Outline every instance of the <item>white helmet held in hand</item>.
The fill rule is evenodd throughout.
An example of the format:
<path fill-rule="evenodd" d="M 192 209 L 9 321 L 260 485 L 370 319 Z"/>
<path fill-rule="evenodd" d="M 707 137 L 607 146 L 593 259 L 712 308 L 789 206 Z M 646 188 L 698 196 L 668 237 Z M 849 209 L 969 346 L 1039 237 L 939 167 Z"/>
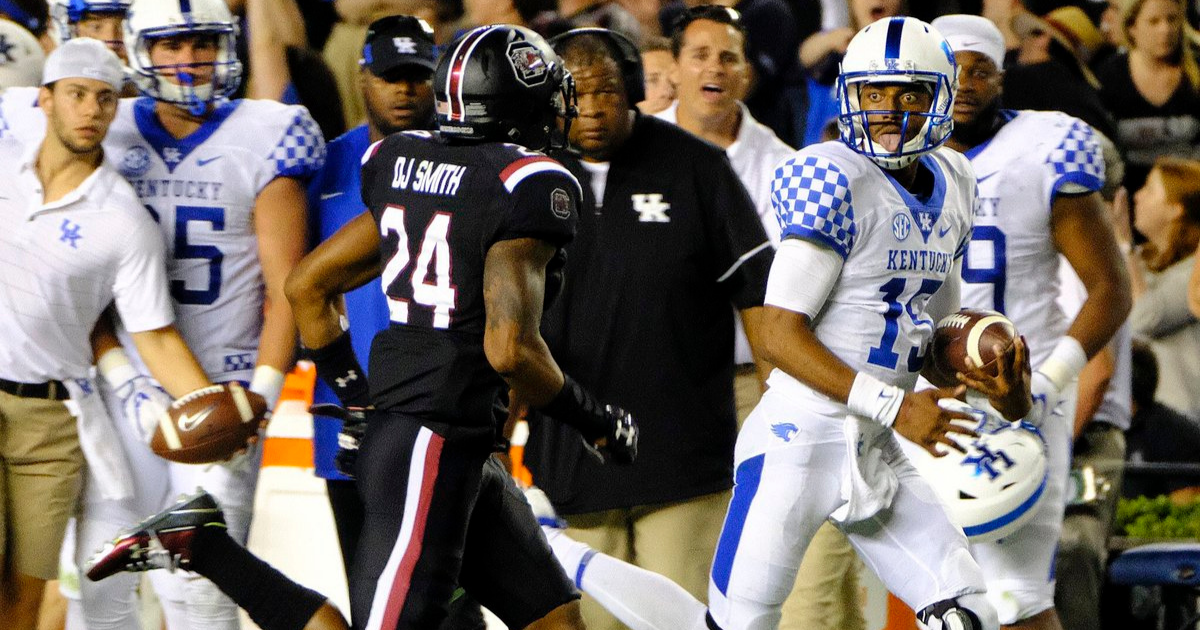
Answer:
<path fill-rule="evenodd" d="M 921 155 L 935 149 L 949 138 L 953 124 L 953 102 L 957 88 L 957 67 L 953 52 L 942 36 L 929 24 L 911 17 L 891 17 L 877 21 L 859 31 L 850 42 L 840 67 L 837 85 L 840 112 L 838 119 L 841 140 L 853 150 L 870 158 L 883 168 L 892 170 L 906 167 Z M 858 96 L 863 85 L 874 84 L 918 83 L 927 87 L 933 99 L 927 112 L 897 112 L 893 110 L 862 110 Z M 884 147 L 871 138 L 869 116 L 901 114 L 902 143 L 894 151 Z M 914 125 L 920 126 L 920 132 L 905 142 L 907 132 Z"/>
<path fill-rule="evenodd" d="M 237 23 L 223 0 L 133 0 L 128 12 L 125 27 L 125 43 L 135 83 L 142 93 L 159 101 L 171 103 L 186 108 L 195 115 L 201 115 L 210 104 L 229 98 L 240 85 L 242 66 L 236 54 Z M 150 59 L 150 49 L 155 40 L 188 35 L 211 36 L 215 38 L 217 53 L 214 62 L 164 65 L 155 65 Z M 200 66 L 212 67 L 211 79 L 195 72 Z"/>
<path fill-rule="evenodd" d="M 975 543 L 994 541 L 1008 535 L 1020 528 L 1035 514 L 1044 494 L 1047 478 L 1046 445 L 1039 431 L 1029 423 L 1010 423 L 990 410 L 978 409 L 954 399 L 939 400 L 939 405 L 949 410 L 967 413 L 978 421 L 972 428 L 979 434 L 978 438 L 950 434 L 966 454 L 939 446 L 947 455 L 935 458 L 923 450 L 911 456 L 912 462 L 946 506 L 949 517 Z"/>

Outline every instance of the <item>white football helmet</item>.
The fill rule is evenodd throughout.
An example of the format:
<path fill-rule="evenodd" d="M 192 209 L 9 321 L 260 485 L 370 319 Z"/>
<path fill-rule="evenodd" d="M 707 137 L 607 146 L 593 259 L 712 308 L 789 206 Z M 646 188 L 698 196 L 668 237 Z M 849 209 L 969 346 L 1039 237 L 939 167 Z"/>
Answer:
<path fill-rule="evenodd" d="M 131 0 L 53 0 L 50 4 L 49 10 L 52 26 L 50 33 L 55 44 L 59 46 L 77 36 L 76 25 L 84 16 L 91 13 L 112 14 L 117 14 L 123 17 L 127 14 Z M 115 52 L 124 48 L 124 39 L 113 41 L 101 40 Z"/>
<path fill-rule="evenodd" d="M 140 92 L 157 100 L 187 108 L 195 115 L 201 115 L 210 104 L 230 97 L 240 85 L 242 66 L 236 55 L 237 22 L 223 0 L 133 0 L 128 12 L 125 27 L 125 43 L 134 80 Z M 217 42 L 217 56 L 212 65 L 212 79 L 205 84 L 196 84 L 195 64 L 155 66 L 150 59 L 150 45 L 157 39 L 190 34 L 213 35 Z M 176 83 L 171 80 L 172 76 L 181 82 Z"/>
<path fill-rule="evenodd" d="M 957 88 L 957 67 L 952 50 L 942 36 L 929 24 L 911 17 L 891 17 L 877 21 L 859 31 L 850 42 L 840 67 L 837 85 L 840 113 L 838 119 L 841 140 L 855 151 L 868 157 L 885 169 L 899 169 L 909 165 L 921 155 L 935 149 L 949 138 L 953 124 L 953 102 Z M 901 119 L 902 138 L 906 137 L 910 125 L 921 125 L 920 132 L 893 152 L 875 142 L 871 136 L 868 116 L 893 113 L 893 110 L 862 110 L 858 96 L 862 86 L 870 83 L 921 83 L 926 85 L 933 98 L 928 112 L 904 112 Z"/>
<path fill-rule="evenodd" d="M 979 435 L 978 439 L 950 434 L 966 454 L 939 446 L 947 455 L 935 458 L 923 450 L 913 455 L 912 463 L 941 498 L 952 521 L 975 543 L 994 541 L 1019 529 L 1035 514 L 1044 494 L 1047 478 L 1046 446 L 1041 434 L 1034 426 L 1024 422 L 1010 423 L 991 410 L 978 409 L 954 399 L 941 399 L 938 404 L 944 408 L 969 414 L 978 422 L 972 427 Z"/>

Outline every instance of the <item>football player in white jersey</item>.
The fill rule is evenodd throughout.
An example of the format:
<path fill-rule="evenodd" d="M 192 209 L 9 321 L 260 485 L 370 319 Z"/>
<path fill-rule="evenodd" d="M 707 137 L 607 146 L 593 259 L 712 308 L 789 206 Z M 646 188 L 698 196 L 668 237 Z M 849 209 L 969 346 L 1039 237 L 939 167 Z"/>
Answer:
<path fill-rule="evenodd" d="M 1098 193 L 1104 179 L 1104 164 L 1094 130 L 1081 121 L 1057 112 L 1011 111 L 1000 109 L 1004 44 L 1000 32 L 987 18 L 961 15 L 940 18 L 933 23 L 949 39 L 961 71 L 959 92 L 954 109 L 955 128 L 948 145 L 967 154 L 978 177 L 979 197 L 972 237 L 963 265 L 962 305 L 1003 311 L 1026 336 L 1034 372 L 1032 380 L 1035 408 L 1029 420 L 1039 425 L 1047 443 L 1049 473 L 1044 500 L 1034 520 L 1010 536 L 993 543 L 973 545 L 972 551 L 988 579 L 988 597 L 997 609 L 1005 628 L 1056 629 L 1061 627 L 1054 609 L 1053 559 L 1062 524 L 1074 418 L 1076 377 L 1089 358 L 1104 347 L 1123 322 L 1131 305 L 1128 280 Z M 1088 298 L 1073 321 L 1057 305 L 1059 253 L 1063 255 L 1085 284 Z"/>
<path fill-rule="evenodd" d="M 51 37 L 57 47 L 76 37 L 92 38 L 102 41 L 124 62 L 128 62 L 123 35 L 125 19 L 131 0 L 51 0 L 49 10 L 52 26 L 50 30 Z"/>
<path fill-rule="evenodd" d="M 939 148 L 949 136 L 957 70 L 950 47 L 931 26 L 913 18 L 888 18 L 863 28 L 850 43 L 839 75 L 841 140 L 804 148 L 775 169 L 772 198 L 784 234 L 768 282 L 766 305 L 767 349 L 775 366 L 767 391 L 739 434 L 736 450 L 735 488 L 711 571 L 708 613 L 662 578 L 599 554 L 555 531 L 547 530 L 557 557 L 579 586 L 638 628 L 757 630 L 776 628 L 806 546 L 820 524 L 831 518 L 889 589 L 911 606 L 925 628 L 996 629 L 996 611 L 983 595 L 986 585 L 961 530 L 952 525 L 931 489 L 899 450 L 896 432 L 933 451 L 953 443 L 948 433 L 972 433 L 950 421 L 964 417 L 939 407 L 938 399 L 963 394 L 964 388 L 912 392 L 935 321 L 957 310 L 960 260 L 970 236 L 976 184 L 969 162 L 957 152 Z M 1022 418 L 1032 408 L 1022 342 L 1003 355 L 998 376 L 986 379 L 978 369 L 969 378 L 1008 419 Z"/>
<path fill-rule="evenodd" d="M 306 241 L 306 200 L 303 180 L 319 169 L 325 154 L 320 130 L 304 108 L 268 101 L 228 100 L 240 83 L 242 68 L 235 55 L 237 25 L 223 0 L 133 0 L 126 16 L 124 41 L 133 78 L 144 97 L 123 100 L 104 147 L 162 229 L 168 250 L 168 269 L 180 332 L 213 382 L 243 381 L 274 405 L 293 357 L 296 333 L 289 304 L 283 294 L 283 281 L 304 252 Z M 121 435 L 126 451 L 138 470 L 139 495 L 134 501 L 109 502 L 86 490 L 79 521 L 77 561 L 81 562 L 139 514 L 159 509 L 175 494 L 203 487 L 223 502 L 233 538 L 244 543 L 248 534 L 260 453 L 255 449 L 240 465 L 203 467 L 169 463 L 150 454 L 144 436 Z M 172 629 L 237 629 L 237 608 L 210 583 L 194 576 L 165 575 L 153 578 Z M 133 575 L 123 579 L 82 583 L 83 610 L 89 630 L 139 628 Z M 128 396 L 110 396 L 110 413 L 136 408 L 139 397 L 162 400 L 159 393 L 139 387 Z M 142 370 L 136 355 L 125 359 L 118 348 L 101 358 L 100 369 L 105 375 L 128 360 Z"/>

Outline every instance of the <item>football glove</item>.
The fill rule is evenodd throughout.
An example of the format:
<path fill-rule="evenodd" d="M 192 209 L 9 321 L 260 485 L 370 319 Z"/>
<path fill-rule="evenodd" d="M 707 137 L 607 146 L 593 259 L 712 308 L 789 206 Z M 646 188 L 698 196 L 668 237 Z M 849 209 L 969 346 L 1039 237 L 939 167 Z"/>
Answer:
<path fill-rule="evenodd" d="M 153 435 L 161 418 L 168 410 L 173 401 L 170 395 L 149 376 L 139 374 L 112 389 L 120 401 L 126 419 L 144 442 L 148 442 Z"/>
<path fill-rule="evenodd" d="M 1033 406 L 1030 413 L 1025 420 L 1037 427 L 1041 427 L 1053 415 L 1061 415 L 1060 405 L 1061 401 L 1061 392 L 1054 384 L 1052 380 L 1040 371 L 1035 371 L 1032 376 L 1030 384 Z"/>
<path fill-rule="evenodd" d="M 628 464 L 634 462 L 637 456 L 639 434 L 640 430 L 632 415 L 620 408 L 612 405 L 606 405 L 604 413 L 608 426 L 603 445 L 596 445 L 600 441 L 590 442 L 584 437 L 583 441 L 588 451 L 602 463 L 610 461 L 623 464 Z"/>
<path fill-rule="evenodd" d="M 362 439 L 365 434 L 369 414 L 375 410 L 371 407 L 352 407 L 344 408 L 338 405 L 324 403 L 311 406 L 309 412 L 313 414 L 326 416 L 338 419 L 343 423 L 338 436 L 338 451 L 334 460 L 335 468 L 342 474 L 353 479 L 357 477 L 355 473 L 358 454 Z"/>

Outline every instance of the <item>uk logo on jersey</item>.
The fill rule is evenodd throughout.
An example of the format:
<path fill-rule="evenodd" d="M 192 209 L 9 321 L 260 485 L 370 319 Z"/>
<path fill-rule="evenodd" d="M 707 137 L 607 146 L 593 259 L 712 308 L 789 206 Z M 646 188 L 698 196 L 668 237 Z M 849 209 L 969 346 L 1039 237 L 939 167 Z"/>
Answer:
<path fill-rule="evenodd" d="M 671 221 L 665 212 L 671 208 L 671 204 L 664 201 L 662 194 L 656 193 L 651 194 L 632 194 L 631 199 L 634 210 L 639 213 L 639 221 L 644 222 L 665 223 Z"/>
<path fill-rule="evenodd" d="M 518 79 L 528 87 L 540 85 L 546 82 L 549 68 L 541 53 L 533 44 L 523 41 L 510 43 L 507 50 L 509 60 Z"/>

